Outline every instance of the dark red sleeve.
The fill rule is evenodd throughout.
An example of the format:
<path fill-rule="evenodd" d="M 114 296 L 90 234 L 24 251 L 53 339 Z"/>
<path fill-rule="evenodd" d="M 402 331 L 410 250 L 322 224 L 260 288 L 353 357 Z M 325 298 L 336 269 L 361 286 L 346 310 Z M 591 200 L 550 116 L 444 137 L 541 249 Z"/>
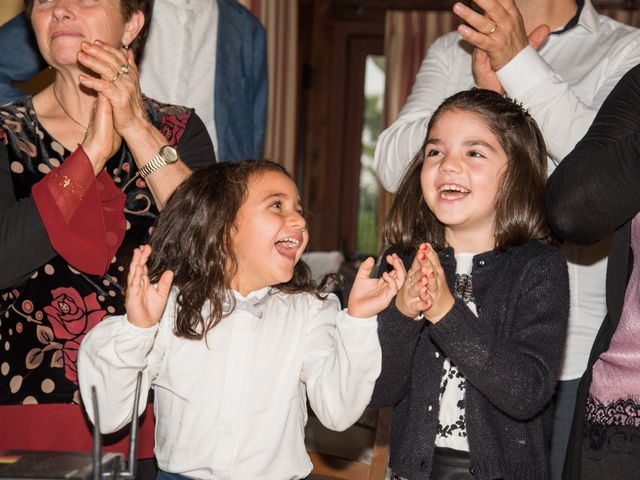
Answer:
<path fill-rule="evenodd" d="M 53 248 L 73 267 L 85 273 L 101 276 L 105 274 L 113 258 L 123 239 L 125 231 L 125 221 L 124 212 L 125 196 L 115 185 L 110 177 L 104 170 L 96 177 L 89 160 L 80 145 L 59 167 L 53 170 L 32 187 L 32 196 L 43 222 Z"/>

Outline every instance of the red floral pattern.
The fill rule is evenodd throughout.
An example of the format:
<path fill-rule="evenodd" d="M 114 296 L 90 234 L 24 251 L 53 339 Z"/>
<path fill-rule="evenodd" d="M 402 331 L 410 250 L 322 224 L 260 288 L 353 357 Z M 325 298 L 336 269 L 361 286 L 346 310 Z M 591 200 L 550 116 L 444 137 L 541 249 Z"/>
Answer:
<path fill-rule="evenodd" d="M 179 115 L 166 115 L 162 117 L 160 130 L 167 139 L 170 145 L 175 146 L 177 145 L 186 128 L 187 123 L 190 117 L 190 113 Z"/>
<path fill-rule="evenodd" d="M 101 309 L 95 292 L 83 297 L 72 287 L 61 287 L 52 291 L 53 299 L 51 305 L 45 307 L 44 310 L 51 325 L 56 339 L 64 341 L 63 349 L 65 377 L 77 384 L 77 356 L 79 345 L 87 332 L 97 324 L 107 312 Z"/>
<path fill-rule="evenodd" d="M 58 255 L 39 267 L 21 287 L 0 290 L 0 310 L 3 314 L 0 323 L 0 357 L 4 372 L 8 364 L 10 375 L 0 375 L 0 403 L 7 405 L 20 405 L 24 402 L 44 404 L 66 404 L 79 402 L 76 366 L 78 348 L 86 332 L 106 315 L 120 315 L 124 313 L 124 299 L 123 290 L 127 268 L 133 250 L 152 226 L 158 212 L 147 185 L 139 179 L 135 162 L 128 148 L 123 146 L 122 151 L 108 160 L 104 171 L 109 172 L 115 185 L 126 195 L 125 212 L 127 227 L 124 240 L 114 257 L 110 259 L 108 275 L 101 277 L 88 274 L 71 267 L 65 259 Z M 6 142 L 15 199 L 23 199 L 32 196 L 34 185 L 42 180 L 46 173 L 63 165 L 72 153 L 59 144 L 39 123 L 29 95 L 3 107 L 0 119 L 0 148 Z M 184 142 L 185 127 L 192 109 L 165 104 L 143 97 L 148 119 L 168 137 L 167 143 Z M 163 121 L 164 116 L 174 116 Z"/>

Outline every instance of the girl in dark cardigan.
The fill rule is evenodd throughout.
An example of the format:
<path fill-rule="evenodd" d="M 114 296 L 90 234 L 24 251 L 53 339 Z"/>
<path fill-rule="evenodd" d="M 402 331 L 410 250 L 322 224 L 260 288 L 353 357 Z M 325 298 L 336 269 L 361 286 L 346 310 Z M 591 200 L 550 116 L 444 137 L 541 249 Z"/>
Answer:
<path fill-rule="evenodd" d="M 385 228 L 385 237 L 408 268 L 407 279 L 390 307 L 379 316 L 379 333 L 383 354 L 382 371 L 373 393 L 373 405 L 394 407 L 390 464 L 395 478 L 417 480 L 457 478 L 547 480 L 551 426 L 551 401 L 558 378 L 569 305 L 568 277 L 565 260 L 559 251 L 548 245 L 550 237 L 544 214 L 543 194 L 546 177 L 546 155 L 543 138 L 533 119 L 520 106 L 492 91 L 472 90 L 453 95 L 440 106 L 431 119 L 425 143 L 405 175 Z"/>

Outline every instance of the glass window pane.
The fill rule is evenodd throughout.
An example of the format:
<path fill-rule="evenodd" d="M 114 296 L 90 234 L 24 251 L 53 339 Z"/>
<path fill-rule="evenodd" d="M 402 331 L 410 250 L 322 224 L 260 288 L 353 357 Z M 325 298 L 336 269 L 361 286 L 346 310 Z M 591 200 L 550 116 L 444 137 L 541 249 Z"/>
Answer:
<path fill-rule="evenodd" d="M 359 189 L 359 197 L 357 243 L 357 249 L 359 253 L 376 255 L 377 251 L 379 222 L 378 211 L 380 188 L 374 166 L 374 156 L 375 146 L 383 124 L 383 109 L 385 74 L 385 60 L 383 55 L 368 55 L 366 60 L 364 92 L 363 125 L 361 139 L 361 145 Z"/>

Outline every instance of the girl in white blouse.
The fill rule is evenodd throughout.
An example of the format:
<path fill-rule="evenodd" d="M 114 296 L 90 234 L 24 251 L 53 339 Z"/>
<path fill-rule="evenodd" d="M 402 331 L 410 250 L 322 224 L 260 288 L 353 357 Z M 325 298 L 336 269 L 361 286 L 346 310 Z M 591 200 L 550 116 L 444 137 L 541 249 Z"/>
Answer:
<path fill-rule="evenodd" d="M 347 311 L 341 311 L 336 296 L 321 294 L 300 258 L 309 239 L 296 186 L 282 167 L 270 162 L 256 161 L 237 164 L 217 164 L 194 173 L 175 191 L 158 220 L 149 245 L 136 249 L 130 266 L 126 303 L 127 315 L 106 319 L 87 334 L 79 353 L 79 383 L 89 417 L 94 418 L 90 393 L 92 385 L 97 389 L 101 432 L 113 432 L 128 424 L 138 371 L 143 372 L 143 392 L 138 411 L 143 412 L 149 386 L 155 389 L 156 453 L 161 478 L 252 479 L 294 479 L 306 477 L 313 468 L 304 446 L 307 400 L 325 427 L 343 431 L 359 418 L 370 399 L 381 361 L 376 315 L 387 306 L 404 280 L 404 271 L 397 256 L 386 258 L 396 269 L 379 279 L 369 277 L 375 261 L 370 257 L 360 267 L 349 298 Z"/>

